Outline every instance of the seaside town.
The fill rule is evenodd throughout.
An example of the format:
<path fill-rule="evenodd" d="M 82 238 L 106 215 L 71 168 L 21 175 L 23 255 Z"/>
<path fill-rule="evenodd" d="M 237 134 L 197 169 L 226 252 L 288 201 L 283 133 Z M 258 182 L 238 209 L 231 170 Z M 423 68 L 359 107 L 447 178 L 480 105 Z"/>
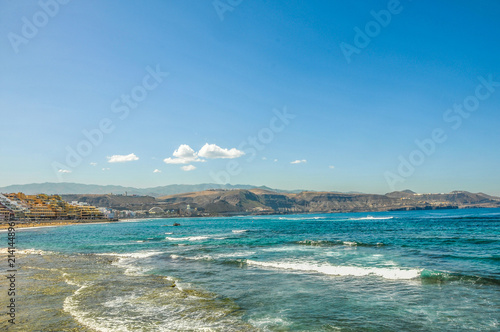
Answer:
<path fill-rule="evenodd" d="M 111 219 L 115 216 L 105 208 L 97 208 L 86 203 L 76 201 L 69 203 L 65 201 L 58 195 L 47 195 L 43 194 L 35 195 L 26 195 L 23 193 L 12 193 L 8 194 L 0 194 L 0 222 L 4 222 L 12 220 L 21 221 L 39 221 L 62 220 L 82 220 Z"/>
<path fill-rule="evenodd" d="M 182 205 L 182 208 L 171 208 L 171 209 L 148 205 L 142 205 L 143 209 L 130 209 L 133 205 L 122 206 L 118 208 L 110 207 L 96 206 L 83 201 L 63 199 L 62 195 L 52 194 L 53 195 L 44 194 L 28 195 L 21 192 L 17 193 L 0 193 L 0 226 L 5 225 L 10 221 L 16 221 L 19 225 L 34 226 L 44 224 L 55 224 L 80 223 L 110 221 L 117 221 L 120 219 L 172 217 L 189 216 L 201 216 L 197 208 L 191 209 L 189 204 Z M 135 198 L 140 199 L 140 197 L 119 195 L 110 195 L 118 198 L 122 197 L 134 199 Z"/>

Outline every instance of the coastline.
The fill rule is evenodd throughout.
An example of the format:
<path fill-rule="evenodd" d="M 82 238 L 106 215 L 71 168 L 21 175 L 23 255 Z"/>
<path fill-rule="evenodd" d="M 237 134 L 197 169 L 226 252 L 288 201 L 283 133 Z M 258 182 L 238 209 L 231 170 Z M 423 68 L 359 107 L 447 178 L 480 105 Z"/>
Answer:
<path fill-rule="evenodd" d="M 199 216 L 180 216 L 176 217 L 160 217 L 138 218 L 130 218 L 115 220 L 106 219 L 86 220 L 60 220 L 40 221 L 32 222 L 20 221 L 15 221 L 15 227 L 17 230 L 22 229 L 33 229 L 51 227 L 56 227 L 72 225 L 93 224 L 120 223 L 141 222 L 154 219 L 179 219 L 184 218 L 191 219 L 204 218 Z M 298 215 L 304 215 L 315 214 L 317 213 L 306 212 L 301 213 L 286 213 L 264 214 L 240 214 L 226 215 L 222 214 L 209 216 L 209 218 L 238 217 L 236 216 L 268 216 Z M 381 211 L 361 211 L 339 212 L 324 212 L 321 214 L 355 213 L 400 212 L 409 211 L 407 210 L 383 210 Z M 484 209 L 493 208 L 500 209 L 499 207 L 458 207 L 454 208 L 438 209 L 440 210 L 473 209 Z M 0 233 L 6 232 L 10 226 L 8 223 L 0 223 Z"/>
<path fill-rule="evenodd" d="M 99 219 L 94 220 L 59 220 L 37 221 L 33 221 L 29 222 L 23 221 L 15 221 L 15 229 L 19 229 L 30 228 L 28 229 L 47 227 L 54 227 L 71 225 L 92 224 L 99 224 L 106 223 L 119 222 L 119 220 Z M 0 226 L 0 232 L 6 231 L 10 227 L 8 223 L 2 223 Z"/>

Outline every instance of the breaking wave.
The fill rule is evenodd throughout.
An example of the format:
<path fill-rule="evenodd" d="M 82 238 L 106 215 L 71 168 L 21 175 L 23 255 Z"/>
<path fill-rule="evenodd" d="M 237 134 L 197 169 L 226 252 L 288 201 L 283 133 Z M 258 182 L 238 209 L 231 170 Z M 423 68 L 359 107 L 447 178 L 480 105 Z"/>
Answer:
<path fill-rule="evenodd" d="M 304 241 L 299 241 L 294 243 L 301 245 L 316 246 L 349 246 L 372 247 L 381 247 L 385 246 L 385 244 L 380 242 L 376 243 L 366 243 L 355 241 L 346 241 L 338 240 L 334 241 L 326 240 L 302 240 Z"/>
<path fill-rule="evenodd" d="M 301 263 L 302 262 L 265 262 L 250 260 L 246 260 L 246 264 L 266 268 L 307 272 L 315 272 L 327 275 L 338 276 L 354 276 L 358 277 L 374 275 L 379 276 L 385 279 L 389 279 L 393 280 L 400 279 L 406 279 L 406 280 L 419 278 L 422 271 L 421 269 L 411 269 L 389 268 L 366 267 L 346 266 L 338 266 L 327 264 Z"/>

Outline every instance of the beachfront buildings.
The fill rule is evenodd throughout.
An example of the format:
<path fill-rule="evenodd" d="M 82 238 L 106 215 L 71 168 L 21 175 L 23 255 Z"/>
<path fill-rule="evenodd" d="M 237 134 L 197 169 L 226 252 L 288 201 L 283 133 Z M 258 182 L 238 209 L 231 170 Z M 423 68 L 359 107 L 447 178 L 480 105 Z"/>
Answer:
<path fill-rule="evenodd" d="M 0 194 L 0 221 L 19 220 L 77 220 L 100 219 L 104 218 L 104 214 L 95 207 L 85 203 L 75 202 L 69 203 L 65 201 L 58 195 L 47 195 L 43 194 L 35 195 L 26 195 L 22 193 L 10 193 L 8 194 Z"/>

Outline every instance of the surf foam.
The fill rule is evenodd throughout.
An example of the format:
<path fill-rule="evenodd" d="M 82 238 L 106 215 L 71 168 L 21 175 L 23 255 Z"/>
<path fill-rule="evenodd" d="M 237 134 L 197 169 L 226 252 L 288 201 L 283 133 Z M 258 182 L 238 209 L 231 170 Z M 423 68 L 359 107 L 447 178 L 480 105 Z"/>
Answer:
<path fill-rule="evenodd" d="M 397 268 L 387 268 L 346 266 L 338 266 L 327 264 L 317 264 L 294 262 L 263 262 L 251 260 L 247 260 L 246 264 L 267 268 L 309 272 L 316 272 L 327 275 L 344 276 L 353 276 L 360 277 L 374 275 L 393 280 L 402 279 L 414 279 L 420 277 L 421 271 L 420 269 L 413 269 L 405 270 Z"/>

